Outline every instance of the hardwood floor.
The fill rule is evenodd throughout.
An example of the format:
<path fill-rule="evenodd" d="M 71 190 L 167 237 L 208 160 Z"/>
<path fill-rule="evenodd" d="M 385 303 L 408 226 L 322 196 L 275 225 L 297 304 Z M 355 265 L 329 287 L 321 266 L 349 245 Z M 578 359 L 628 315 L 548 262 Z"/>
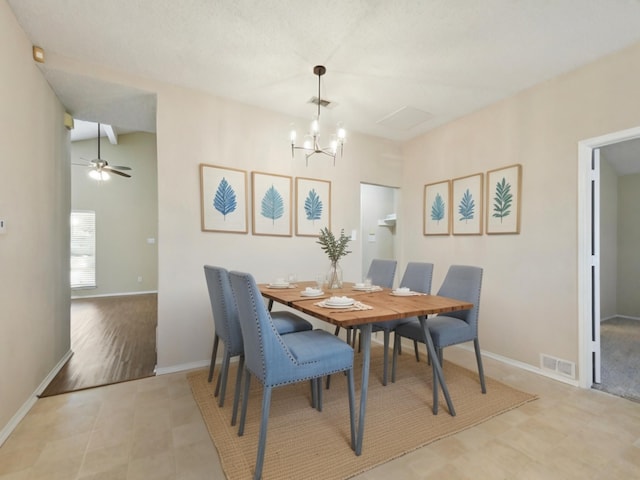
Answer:
<path fill-rule="evenodd" d="M 74 354 L 43 392 L 42 397 L 104 385 L 153 376 L 156 362 L 157 294 L 143 294 L 125 296 L 82 299 L 74 299 L 71 303 L 71 347 Z"/>

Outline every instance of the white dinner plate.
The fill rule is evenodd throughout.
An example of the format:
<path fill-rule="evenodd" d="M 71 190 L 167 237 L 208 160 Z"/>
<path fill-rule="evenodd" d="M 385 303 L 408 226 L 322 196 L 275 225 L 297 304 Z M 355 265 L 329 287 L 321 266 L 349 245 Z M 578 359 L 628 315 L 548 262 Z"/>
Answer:
<path fill-rule="evenodd" d="M 300 294 L 301 296 L 310 297 L 316 297 L 324 295 L 324 293 L 323 291 L 315 292 L 310 293 L 305 291 L 301 291 Z"/>
<path fill-rule="evenodd" d="M 353 290 L 362 291 L 368 291 L 370 290 L 377 289 L 377 287 L 372 285 L 373 286 L 366 287 L 368 286 L 353 286 Z"/>
<path fill-rule="evenodd" d="M 327 308 L 339 309 L 352 308 L 354 305 L 354 303 L 348 304 L 331 304 L 323 301 L 322 306 L 323 306 Z"/>
<path fill-rule="evenodd" d="M 335 307 L 346 307 L 353 306 L 354 302 L 356 301 L 352 300 L 348 302 L 330 302 L 329 300 L 325 300 L 324 304 L 328 306 Z"/>
<path fill-rule="evenodd" d="M 401 292 L 393 291 L 392 290 L 391 295 L 398 296 L 410 296 L 415 295 L 415 293 L 410 291 L 408 292 Z"/>
<path fill-rule="evenodd" d="M 268 284 L 269 288 L 274 288 L 281 289 L 290 288 L 290 284 L 286 283 L 288 284 Z"/>

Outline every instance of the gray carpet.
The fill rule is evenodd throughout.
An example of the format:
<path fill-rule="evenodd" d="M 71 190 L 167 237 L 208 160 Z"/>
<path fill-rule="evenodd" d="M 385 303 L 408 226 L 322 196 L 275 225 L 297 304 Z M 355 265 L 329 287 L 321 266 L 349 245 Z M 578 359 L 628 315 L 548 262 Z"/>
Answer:
<path fill-rule="evenodd" d="M 640 321 L 617 317 L 601 322 L 601 384 L 594 385 L 594 388 L 635 401 L 640 403 Z"/>

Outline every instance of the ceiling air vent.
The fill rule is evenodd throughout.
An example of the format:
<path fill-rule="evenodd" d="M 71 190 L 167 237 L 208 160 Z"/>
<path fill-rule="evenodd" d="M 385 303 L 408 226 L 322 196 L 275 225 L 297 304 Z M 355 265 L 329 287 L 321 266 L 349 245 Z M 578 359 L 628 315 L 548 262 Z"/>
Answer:
<path fill-rule="evenodd" d="M 327 99 L 322 99 L 319 101 L 318 97 L 314 96 L 307 102 L 311 104 L 318 105 L 319 102 L 321 106 L 327 108 L 331 108 L 334 106 L 331 101 L 325 100 Z"/>

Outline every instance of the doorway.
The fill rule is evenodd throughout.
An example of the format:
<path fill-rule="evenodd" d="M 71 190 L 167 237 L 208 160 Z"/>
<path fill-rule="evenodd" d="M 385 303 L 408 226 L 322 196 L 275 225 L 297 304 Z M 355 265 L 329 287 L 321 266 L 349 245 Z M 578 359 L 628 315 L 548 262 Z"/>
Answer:
<path fill-rule="evenodd" d="M 71 204 L 73 210 L 93 211 L 95 222 L 95 248 L 93 272 L 96 279 L 84 288 L 73 288 L 70 315 L 70 344 L 74 354 L 43 392 L 45 396 L 141 378 L 154 374 L 156 364 L 157 280 L 157 152 L 156 135 L 152 133 L 118 129 L 112 129 L 110 134 L 103 124 L 99 131 L 97 123 L 74 120 L 77 130 L 71 134 Z M 99 144 L 102 150 L 98 157 L 108 161 L 110 165 L 126 166 L 129 177 L 113 175 L 107 180 L 92 178 L 91 160 L 96 159 Z"/>
<path fill-rule="evenodd" d="M 399 188 L 361 183 L 361 232 L 362 260 L 362 276 L 366 275 L 372 260 L 376 258 L 383 259 L 397 259 L 396 229 Z"/>
<path fill-rule="evenodd" d="M 606 183 L 611 174 L 608 170 L 611 163 L 616 164 L 621 160 L 613 155 L 614 147 L 640 138 L 640 128 L 635 128 L 579 142 L 579 172 L 578 191 L 579 195 L 578 214 L 579 226 L 578 263 L 579 311 L 579 331 L 580 369 L 579 378 L 580 386 L 587 388 L 600 384 L 602 368 L 601 363 L 601 320 L 609 315 L 611 311 L 612 263 L 610 250 L 612 229 L 618 230 L 617 222 L 612 226 L 610 207 L 611 200 L 607 197 Z M 601 157 L 604 151 L 609 161 L 603 165 Z M 640 173 L 640 160 L 635 160 L 634 167 Z M 601 177 L 601 169 L 604 165 L 605 175 Z M 600 184 L 605 181 L 604 193 Z M 605 198 L 601 200 L 601 192 Z"/>

